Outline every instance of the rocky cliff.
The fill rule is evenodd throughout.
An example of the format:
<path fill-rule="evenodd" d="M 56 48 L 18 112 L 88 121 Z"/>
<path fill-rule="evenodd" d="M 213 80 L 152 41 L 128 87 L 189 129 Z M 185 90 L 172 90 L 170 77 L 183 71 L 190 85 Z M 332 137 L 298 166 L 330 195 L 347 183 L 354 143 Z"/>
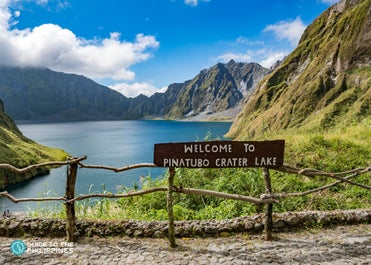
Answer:
<path fill-rule="evenodd" d="M 195 78 L 183 84 L 182 90 L 177 98 L 175 103 L 168 112 L 167 117 L 172 118 L 183 118 L 201 115 L 205 118 L 209 115 L 220 113 L 236 108 L 239 110 L 241 103 L 248 94 L 252 92 L 261 79 L 270 71 L 256 63 L 238 63 L 232 60 L 226 64 L 219 63 L 211 68 L 202 70 Z M 228 117 L 233 119 L 233 116 Z"/>

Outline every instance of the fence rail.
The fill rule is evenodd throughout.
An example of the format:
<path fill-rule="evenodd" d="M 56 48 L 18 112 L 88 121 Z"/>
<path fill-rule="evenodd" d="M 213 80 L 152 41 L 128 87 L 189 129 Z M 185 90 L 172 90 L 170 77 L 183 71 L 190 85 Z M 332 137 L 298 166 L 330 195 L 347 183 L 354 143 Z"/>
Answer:
<path fill-rule="evenodd" d="M 169 227 L 169 241 L 171 246 L 175 247 L 173 207 L 172 193 L 181 193 L 193 195 L 204 195 L 217 197 L 227 199 L 244 201 L 255 204 L 266 204 L 265 221 L 265 236 L 266 240 L 272 240 L 272 209 L 273 203 L 277 203 L 284 198 L 303 196 L 325 190 L 344 182 L 353 185 L 369 190 L 371 190 L 370 186 L 350 180 L 356 177 L 371 171 L 371 167 L 354 169 L 349 171 L 334 173 L 325 172 L 320 170 L 307 168 L 301 169 L 285 164 L 281 167 L 274 170 L 286 173 L 308 176 L 310 177 L 319 176 L 336 179 L 336 181 L 330 184 L 314 189 L 303 192 L 293 193 L 272 193 L 270 174 L 268 168 L 263 168 L 263 173 L 266 191 L 257 198 L 243 195 L 226 193 L 215 191 L 183 187 L 174 185 L 175 168 L 169 168 L 168 187 L 159 187 L 143 190 L 133 191 L 123 194 L 88 194 L 75 197 L 75 186 L 78 168 L 84 168 L 110 170 L 116 172 L 120 172 L 143 167 L 156 167 L 156 165 L 151 163 L 143 163 L 124 166 L 119 168 L 101 165 L 86 165 L 81 162 L 86 160 L 87 156 L 80 157 L 69 157 L 65 162 L 55 161 L 31 165 L 24 168 L 18 168 L 8 164 L 0 164 L 0 168 L 5 169 L 20 174 L 30 171 L 37 168 L 68 165 L 65 196 L 61 197 L 27 198 L 15 198 L 6 191 L 0 192 L 0 196 L 6 197 L 11 201 L 15 203 L 30 201 L 63 201 L 66 209 L 66 228 L 67 240 L 74 243 L 77 239 L 75 235 L 76 228 L 75 201 L 96 197 L 105 198 L 124 198 L 142 195 L 157 192 L 167 192 L 167 204 Z"/>

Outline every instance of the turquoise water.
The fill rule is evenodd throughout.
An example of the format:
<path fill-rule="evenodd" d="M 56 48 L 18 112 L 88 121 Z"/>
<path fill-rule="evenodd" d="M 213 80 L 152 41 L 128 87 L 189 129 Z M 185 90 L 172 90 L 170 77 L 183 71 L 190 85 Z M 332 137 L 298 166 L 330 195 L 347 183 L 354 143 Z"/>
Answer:
<path fill-rule="evenodd" d="M 214 138 L 222 138 L 229 129 L 231 123 L 206 122 L 147 121 L 97 121 L 95 122 L 73 122 L 63 123 L 29 124 L 17 125 L 24 135 L 44 145 L 62 148 L 72 156 L 79 157 L 85 155 L 89 158 L 82 163 L 93 165 L 103 165 L 117 167 L 139 163 L 153 163 L 153 147 L 155 143 L 178 142 L 203 140 L 207 134 L 211 133 Z M 141 168 L 120 173 L 99 169 L 79 169 L 76 184 L 76 194 L 85 194 L 89 192 L 102 192 L 104 186 L 106 190 L 115 193 L 125 187 L 132 187 L 135 183 L 140 184 L 141 176 L 161 177 L 165 169 L 160 168 Z M 63 196 L 65 191 L 66 177 L 66 166 L 57 169 L 53 169 L 49 175 L 38 177 L 24 183 L 16 185 L 8 189 L 9 193 L 17 198 L 26 197 L 55 196 Z M 23 203 L 15 204 L 4 198 L 0 198 L 0 209 L 4 210 L 9 209 L 13 211 L 26 211 L 28 207 L 35 208 L 38 203 Z"/>

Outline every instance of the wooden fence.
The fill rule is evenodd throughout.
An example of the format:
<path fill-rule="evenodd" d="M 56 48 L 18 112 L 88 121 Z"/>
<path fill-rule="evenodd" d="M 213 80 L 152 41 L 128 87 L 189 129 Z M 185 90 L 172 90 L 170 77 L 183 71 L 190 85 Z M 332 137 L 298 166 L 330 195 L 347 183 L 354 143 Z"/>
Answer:
<path fill-rule="evenodd" d="M 266 205 L 264 225 L 265 227 L 264 231 L 266 240 L 272 240 L 272 213 L 273 203 L 277 203 L 284 198 L 303 196 L 330 188 L 344 182 L 353 185 L 366 189 L 371 190 L 370 186 L 350 180 L 356 177 L 371 171 L 371 167 L 354 169 L 349 171 L 337 173 L 329 173 L 314 169 L 301 169 L 285 164 L 282 167 L 274 169 L 282 172 L 307 176 L 319 176 L 336 179 L 333 183 L 314 189 L 296 193 L 273 193 L 271 185 L 270 173 L 267 168 L 263 168 L 263 173 L 265 184 L 265 193 L 257 197 L 226 193 L 214 191 L 180 187 L 174 186 L 175 168 L 169 168 L 168 187 L 158 187 L 144 190 L 134 191 L 123 194 L 88 194 L 75 197 L 75 186 L 78 168 L 91 168 L 109 170 L 116 172 L 120 172 L 143 167 L 156 167 L 156 165 L 151 163 L 144 163 L 125 166 L 120 168 L 98 165 L 88 165 L 81 163 L 88 158 L 85 156 L 81 157 L 72 157 L 63 162 L 49 162 L 33 165 L 20 169 L 8 164 L 0 164 L 1 168 L 21 174 L 37 168 L 68 165 L 66 183 L 65 196 L 61 197 L 31 198 L 15 198 L 6 191 L 0 192 L 0 196 L 3 196 L 15 203 L 30 201 L 64 201 L 66 212 L 66 231 L 67 241 L 72 242 L 76 242 L 76 228 L 75 201 L 83 200 L 94 197 L 109 198 L 121 198 L 137 196 L 155 192 L 167 192 L 168 229 L 170 246 L 175 248 L 176 244 L 175 239 L 173 209 L 173 192 L 196 195 L 205 195 L 228 199 L 244 201 L 249 203 Z"/>

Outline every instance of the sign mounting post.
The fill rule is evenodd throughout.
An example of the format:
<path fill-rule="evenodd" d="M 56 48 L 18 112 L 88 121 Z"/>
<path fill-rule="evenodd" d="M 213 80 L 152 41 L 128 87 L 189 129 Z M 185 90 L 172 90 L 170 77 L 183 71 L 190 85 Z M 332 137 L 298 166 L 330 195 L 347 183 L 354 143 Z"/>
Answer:
<path fill-rule="evenodd" d="M 267 168 L 276 168 L 283 166 L 284 150 L 285 140 L 275 140 L 271 141 L 219 141 L 197 142 L 169 143 L 154 144 L 154 164 L 159 167 L 168 167 L 170 172 L 168 182 L 169 184 L 167 198 L 167 202 L 169 225 L 169 236 L 170 246 L 174 248 L 176 246 L 175 242 L 172 194 L 173 184 L 175 172 L 175 168 L 179 167 L 194 168 L 221 168 L 244 167 L 263 167 L 267 177 L 265 176 L 266 186 L 270 187 L 269 173 Z M 270 224 L 272 219 L 271 215 L 272 211 L 272 205 L 268 205 L 266 217 L 265 225 L 267 233 L 271 233 L 271 227 L 267 224 Z"/>

